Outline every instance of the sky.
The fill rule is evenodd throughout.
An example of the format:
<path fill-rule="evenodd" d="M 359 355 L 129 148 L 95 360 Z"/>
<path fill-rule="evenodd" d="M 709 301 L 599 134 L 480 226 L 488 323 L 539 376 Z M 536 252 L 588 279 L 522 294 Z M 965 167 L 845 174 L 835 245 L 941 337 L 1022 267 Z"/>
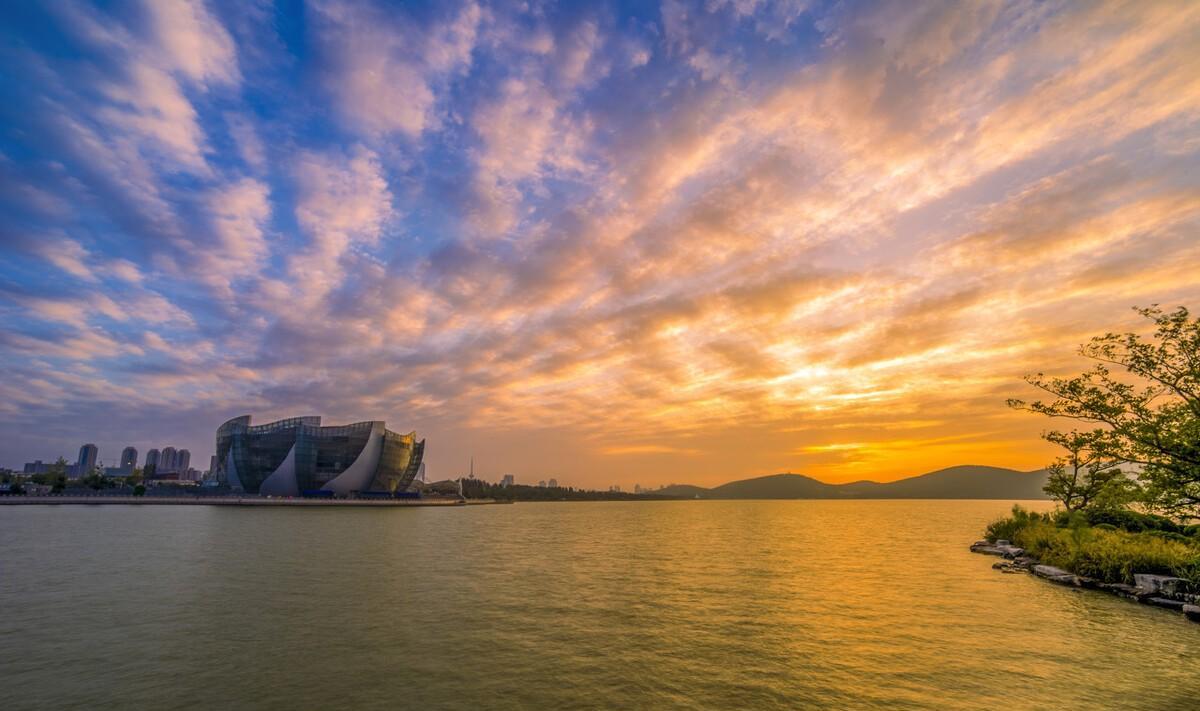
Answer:
<path fill-rule="evenodd" d="M 425 438 L 429 479 L 461 475 L 474 455 L 476 475 L 592 487 L 721 482 L 791 470 L 827 481 L 890 480 L 960 463 L 1039 469 L 1054 453 L 1037 435 L 1054 423 L 1006 408 L 1005 398 L 1031 396 L 1024 373 L 1070 374 L 1087 367 L 1074 350 L 1094 334 L 1142 327 L 1133 305 L 1200 305 L 1200 2 L 846 2 L 729 0 L 599 3 L 157 1 L 2 3 L 0 26 L 0 465 L 75 456 L 82 442 L 98 443 L 102 462 L 115 463 L 121 447 L 186 447 L 205 468 L 219 423 L 245 413 L 259 421 L 317 413 L 329 424 L 375 419 Z"/>

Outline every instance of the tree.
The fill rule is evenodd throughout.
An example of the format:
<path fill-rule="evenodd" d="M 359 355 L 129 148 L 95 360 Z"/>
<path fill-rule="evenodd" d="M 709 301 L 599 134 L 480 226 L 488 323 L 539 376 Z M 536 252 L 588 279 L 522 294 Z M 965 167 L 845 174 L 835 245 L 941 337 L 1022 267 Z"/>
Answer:
<path fill-rule="evenodd" d="M 1079 349 L 1080 354 L 1096 362 L 1091 369 L 1073 378 L 1049 377 L 1041 373 L 1025 377 L 1028 383 L 1056 398 L 1052 402 L 1008 400 L 1010 407 L 1101 426 L 1089 433 L 1089 446 L 1102 457 L 1140 465 L 1147 504 L 1180 517 L 1200 517 L 1200 319 L 1192 319 L 1184 306 L 1168 313 L 1154 306 L 1134 310 L 1153 322 L 1156 330 L 1147 339 L 1135 333 L 1110 333 L 1096 337 Z M 1114 375 L 1112 365 L 1124 371 Z"/>
<path fill-rule="evenodd" d="M 1133 484 L 1120 469 L 1121 462 L 1105 455 L 1102 447 L 1098 450 L 1094 443 L 1104 433 L 1074 431 L 1067 433 L 1052 431 L 1044 434 L 1043 438 L 1064 448 L 1068 454 L 1055 460 L 1049 467 L 1049 477 L 1044 490 L 1052 498 L 1060 502 L 1068 512 L 1087 509 L 1091 507 L 1108 508 L 1125 504 L 1132 500 L 1135 489 Z"/>
<path fill-rule="evenodd" d="M 51 493 L 59 493 L 63 491 L 67 482 L 67 474 L 68 466 L 66 460 L 60 456 L 55 463 L 49 466 L 42 483 L 51 485 Z"/>

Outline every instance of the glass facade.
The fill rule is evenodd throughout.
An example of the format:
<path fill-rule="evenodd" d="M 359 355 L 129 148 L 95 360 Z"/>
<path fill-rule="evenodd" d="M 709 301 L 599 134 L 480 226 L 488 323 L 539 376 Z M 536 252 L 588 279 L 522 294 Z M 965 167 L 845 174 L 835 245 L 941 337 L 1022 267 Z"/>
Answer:
<path fill-rule="evenodd" d="M 382 450 L 375 480 L 372 485 L 373 490 L 394 492 L 398 490 L 403 491 L 409 486 L 415 477 L 423 456 L 424 440 L 417 441 L 415 432 L 404 435 L 397 434 L 389 431 L 385 433 Z"/>
<path fill-rule="evenodd" d="M 250 416 L 242 416 L 225 422 L 216 432 L 217 480 L 250 493 L 294 494 L 322 489 L 343 493 L 365 491 L 393 493 L 406 490 L 415 476 L 423 455 L 424 440 L 418 441 L 415 433 L 402 435 L 386 430 L 384 422 L 368 421 L 339 426 L 322 427 L 320 416 L 295 417 L 262 425 L 250 425 Z"/>

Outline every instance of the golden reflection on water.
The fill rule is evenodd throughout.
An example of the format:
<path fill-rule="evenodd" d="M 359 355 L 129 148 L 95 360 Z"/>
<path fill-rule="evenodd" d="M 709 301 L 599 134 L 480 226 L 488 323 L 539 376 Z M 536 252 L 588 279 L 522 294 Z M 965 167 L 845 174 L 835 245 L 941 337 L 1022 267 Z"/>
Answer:
<path fill-rule="evenodd" d="M 0 553 L 0 656 L 0 681 L 12 708 L 36 707 L 483 708 L 1060 708 L 1192 709 L 1200 680 L 1200 627 L 1173 614 L 990 569 L 993 559 L 967 551 L 987 521 L 1007 511 L 1010 501 L 746 501 L 523 504 L 450 510 L 233 510 L 222 508 L 23 507 L 0 511 L 6 545 Z"/>

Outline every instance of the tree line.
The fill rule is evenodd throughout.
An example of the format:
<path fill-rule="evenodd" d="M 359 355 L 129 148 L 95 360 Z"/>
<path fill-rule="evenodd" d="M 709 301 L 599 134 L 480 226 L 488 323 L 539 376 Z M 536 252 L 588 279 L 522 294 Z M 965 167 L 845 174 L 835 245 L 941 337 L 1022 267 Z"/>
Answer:
<path fill-rule="evenodd" d="M 635 500 L 662 500 L 680 498 L 660 495 L 578 489 L 573 487 L 542 487 L 516 484 L 504 486 L 479 479 L 463 478 L 462 483 L 462 492 L 465 499 L 492 499 L 502 501 L 560 501 Z"/>

